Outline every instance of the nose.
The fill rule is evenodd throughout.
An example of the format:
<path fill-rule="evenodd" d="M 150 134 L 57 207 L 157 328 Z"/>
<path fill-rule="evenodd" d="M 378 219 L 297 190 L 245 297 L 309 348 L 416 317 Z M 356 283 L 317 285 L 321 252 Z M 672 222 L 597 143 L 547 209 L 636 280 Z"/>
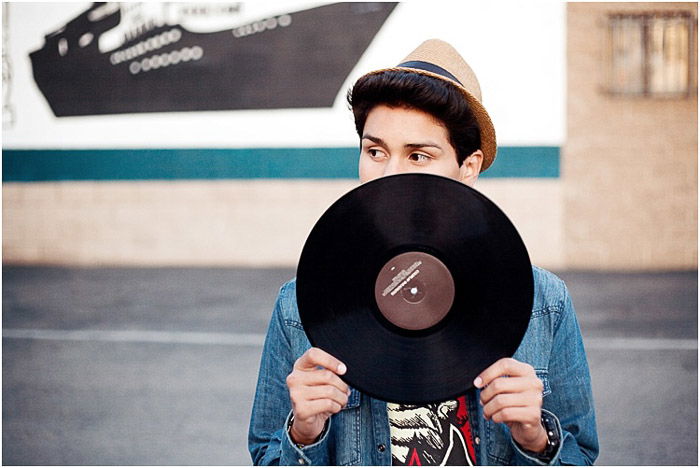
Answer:
<path fill-rule="evenodd" d="M 397 174 L 401 172 L 400 167 L 400 162 L 399 158 L 394 157 L 390 157 L 384 167 L 384 171 L 383 176 L 387 176 Z"/>

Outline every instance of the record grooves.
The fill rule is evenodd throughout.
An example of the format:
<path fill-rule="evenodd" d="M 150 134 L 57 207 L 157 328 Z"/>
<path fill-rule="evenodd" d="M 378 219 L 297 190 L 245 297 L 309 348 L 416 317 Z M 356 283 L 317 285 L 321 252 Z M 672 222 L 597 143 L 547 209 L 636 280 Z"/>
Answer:
<path fill-rule="evenodd" d="M 382 178 L 363 184 L 337 200 L 322 216 L 311 231 L 302 252 L 297 271 L 297 301 L 302 324 L 312 345 L 325 350 L 345 363 L 349 369 L 343 378 L 348 384 L 373 397 L 390 402 L 419 404 L 446 400 L 464 394 L 480 372 L 500 358 L 514 355 L 528 326 L 533 297 L 532 270 L 526 248 L 513 225 L 497 206 L 477 191 L 452 179 L 426 174 L 403 174 Z"/>

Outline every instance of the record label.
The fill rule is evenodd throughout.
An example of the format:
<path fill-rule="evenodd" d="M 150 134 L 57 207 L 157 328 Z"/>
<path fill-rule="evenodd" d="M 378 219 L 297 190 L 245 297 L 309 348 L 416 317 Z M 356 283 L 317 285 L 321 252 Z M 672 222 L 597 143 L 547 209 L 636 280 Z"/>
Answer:
<path fill-rule="evenodd" d="M 380 312 L 388 321 L 403 329 L 412 330 L 422 330 L 438 324 L 448 313 L 454 301 L 454 282 L 448 269 L 438 258 L 423 252 L 407 252 L 398 255 L 385 264 L 378 274 L 375 286 L 375 298 Z"/>

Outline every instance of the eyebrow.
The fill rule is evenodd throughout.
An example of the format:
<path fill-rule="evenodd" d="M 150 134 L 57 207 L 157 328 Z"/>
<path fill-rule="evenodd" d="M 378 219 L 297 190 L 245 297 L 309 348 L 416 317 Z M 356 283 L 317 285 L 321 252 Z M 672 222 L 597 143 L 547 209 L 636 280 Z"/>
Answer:
<path fill-rule="evenodd" d="M 442 150 L 441 146 L 435 143 L 431 142 L 426 142 L 422 143 L 407 143 L 403 146 L 409 148 L 414 148 L 433 147 Z M 386 146 L 386 142 L 380 138 L 367 134 L 363 134 L 362 140 L 367 139 L 373 142 L 381 145 Z"/>

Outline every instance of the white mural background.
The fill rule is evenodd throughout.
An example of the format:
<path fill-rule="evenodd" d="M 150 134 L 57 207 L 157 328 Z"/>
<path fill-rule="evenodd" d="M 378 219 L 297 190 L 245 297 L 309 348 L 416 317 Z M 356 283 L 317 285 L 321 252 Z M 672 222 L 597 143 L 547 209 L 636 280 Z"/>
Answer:
<path fill-rule="evenodd" d="M 500 145 L 561 145 L 564 135 L 565 42 L 564 37 L 565 3 L 556 2 L 483 1 L 463 2 L 451 1 L 410 1 L 401 3 L 386 22 L 341 89 L 332 109 L 249 110 L 55 118 L 34 82 L 28 53 L 42 47 L 44 34 L 54 31 L 88 7 L 90 3 L 9 3 L 8 51 L 12 66 L 11 91 L 8 98 L 15 115 L 13 126 L 3 126 L 3 148 L 132 148 L 356 146 L 356 138 L 345 100 L 345 92 L 358 76 L 369 70 L 395 65 L 423 40 L 434 36 L 454 44 L 479 76 L 485 105 L 493 118 Z M 294 2 L 241 3 L 240 9 L 247 21 L 258 15 L 263 18 L 272 11 L 290 11 L 318 4 Z"/>

